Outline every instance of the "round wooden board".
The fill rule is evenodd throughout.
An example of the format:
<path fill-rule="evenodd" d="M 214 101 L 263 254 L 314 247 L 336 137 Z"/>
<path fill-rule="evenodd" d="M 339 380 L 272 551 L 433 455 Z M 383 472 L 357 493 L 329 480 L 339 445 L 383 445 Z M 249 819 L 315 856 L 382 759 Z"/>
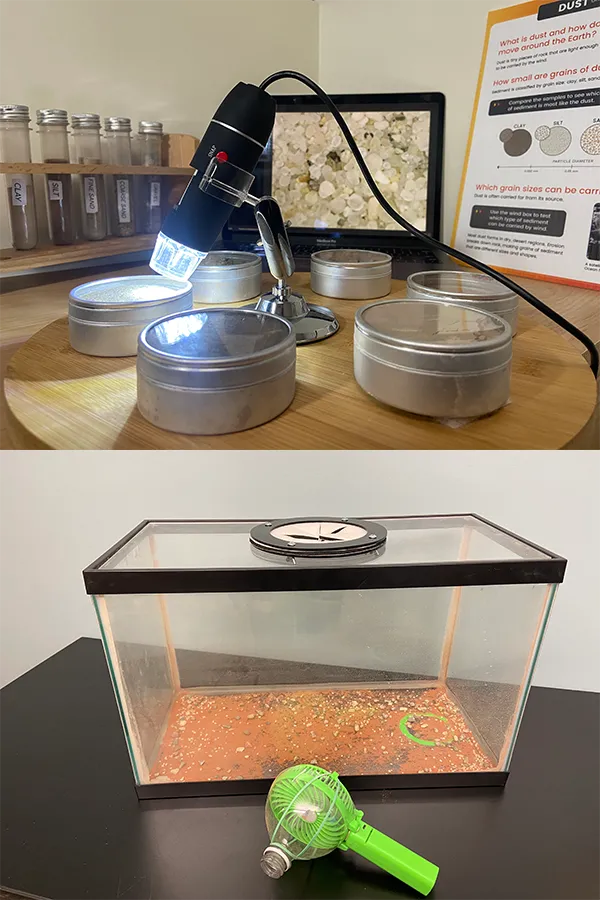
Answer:
<path fill-rule="evenodd" d="M 310 301 L 333 308 L 340 321 L 340 332 L 324 342 L 298 347 L 296 396 L 290 408 L 278 418 L 255 429 L 222 436 L 187 436 L 164 431 L 143 420 L 136 407 L 136 358 L 97 358 L 76 353 L 69 345 L 67 318 L 59 319 L 39 331 L 15 353 L 9 365 L 4 388 L 11 415 L 9 427 L 16 448 L 75 449 L 559 449 L 569 442 L 589 420 L 595 405 L 596 383 L 581 354 L 566 340 L 522 310 L 514 348 L 510 404 L 493 415 L 456 428 L 405 413 L 376 402 L 361 390 L 353 378 L 353 316 L 360 303 L 323 298 L 310 292 L 308 274 L 296 274 L 292 281 Z M 404 297 L 404 283 L 395 281 L 390 297 Z"/>

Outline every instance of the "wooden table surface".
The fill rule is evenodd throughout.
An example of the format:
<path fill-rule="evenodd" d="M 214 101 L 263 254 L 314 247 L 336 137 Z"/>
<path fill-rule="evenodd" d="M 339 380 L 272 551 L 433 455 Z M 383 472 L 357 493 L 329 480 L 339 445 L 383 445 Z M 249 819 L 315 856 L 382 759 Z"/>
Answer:
<path fill-rule="evenodd" d="M 92 278 L 147 272 L 146 266 L 111 271 L 66 273 L 9 280 L 2 288 L 2 348 L 10 354 L 5 382 L 10 437 L 5 436 L 1 446 L 19 448 L 84 449 L 545 449 L 565 447 L 590 420 L 596 400 L 596 384 L 581 354 L 581 345 L 523 303 L 514 351 L 510 404 L 495 414 L 457 428 L 404 413 L 374 401 L 359 388 L 353 378 L 352 361 L 353 317 L 359 303 L 311 296 L 307 274 L 296 274 L 294 281 L 311 301 L 334 308 L 341 325 L 339 333 L 327 341 L 298 348 L 297 392 L 292 406 L 277 419 L 251 430 L 230 435 L 203 437 L 179 435 L 159 429 L 142 419 L 136 408 L 135 358 L 107 359 L 78 355 L 68 344 L 66 313 L 68 294 L 73 285 Z M 522 279 L 524 284 L 586 331 L 596 343 L 600 338 L 599 293 Z M 392 296 L 404 296 L 404 283 L 394 282 Z"/>

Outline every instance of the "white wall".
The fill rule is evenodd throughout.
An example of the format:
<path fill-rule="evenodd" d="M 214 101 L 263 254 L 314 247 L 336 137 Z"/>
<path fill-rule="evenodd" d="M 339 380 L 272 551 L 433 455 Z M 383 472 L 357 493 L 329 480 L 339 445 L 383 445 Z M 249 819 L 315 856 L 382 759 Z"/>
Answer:
<path fill-rule="evenodd" d="M 35 161 L 39 161 L 35 109 L 47 107 L 66 108 L 69 114 L 92 111 L 104 116 L 131 116 L 135 129 L 140 118 L 162 120 L 166 131 L 201 136 L 221 99 L 239 79 L 256 83 L 280 68 L 296 68 L 315 78 L 318 73 L 318 6 L 310 0 L 97 0 L 1 0 L 0 5 L 0 102 L 28 104 L 33 118 L 32 147 Z M 10 246 L 5 191 L 0 192 L 0 246 Z"/>
<path fill-rule="evenodd" d="M 510 3 L 499 0 L 317 0 L 150 0 L 0 0 L 0 102 L 25 103 L 34 109 L 57 106 L 72 112 L 95 111 L 105 115 L 129 115 L 135 123 L 142 117 L 162 119 L 166 130 L 201 135 L 216 105 L 236 80 L 258 80 L 279 68 L 296 68 L 318 79 L 328 91 L 443 91 L 447 98 L 445 169 L 445 238 L 450 238 L 488 11 Z M 10 245 L 4 191 L 0 195 L 0 246 Z M 27 34 L 28 51 L 25 57 L 17 35 Z M 281 90 L 298 91 L 298 85 L 281 85 Z M 37 134 L 32 133 L 32 143 L 37 160 Z"/>
<path fill-rule="evenodd" d="M 8 682 L 82 635 L 99 635 L 90 602 L 85 593 L 80 571 L 143 518 L 260 518 L 318 514 L 349 515 L 396 515 L 474 511 L 568 558 L 566 580 L 559 592 L 534 679 L 540 685 L 600 691 L 598 648 L 600 639 L 598 486 L 600 464 L 597 453 L 591 452 L 373 452 L 124 452 L 40 453 L 12 451 L 2 454 L 0 473 L 0 655 L 2 683 Z"/>
<path fill-rule="evenodd" d="M 444 238 L 450 240 L 484 38 L 488 10 L 511 5 L 509 0 L 378 0 L 321 0 L 319 74 L 323 88 L 330 92 L 369 92 L 440 91 L 447 96 L 446 114 L 444 184 Z"/>

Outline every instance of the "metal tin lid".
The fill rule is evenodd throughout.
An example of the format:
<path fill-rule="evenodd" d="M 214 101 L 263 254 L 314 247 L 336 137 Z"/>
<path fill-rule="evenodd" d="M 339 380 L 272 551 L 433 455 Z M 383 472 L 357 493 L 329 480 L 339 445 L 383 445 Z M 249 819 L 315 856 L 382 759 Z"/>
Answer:
<path fill-rule="evenodd" d="M 285 319 L 266 313 L 240 308 L 216 308 L 172 314 L 148 325 L 141 333 L 138 340 L 138 376 L 158 384 L 195 390 L 224 390 L 251 386 L 279 377 L 295 365 L 296 345 L 292 326 Z"/>
<path fill-rule="evenodd" d="M 192 285 L 188 282 L 157 275 L 140 275 L 103 279 L 82 284 L 74 288 L 69 294 L 69 312 L 80 320 L 92 322 L 148 322 L 148 316 L 160 317 L 161 313 L 160 306 L 171 301 L 189 294 L 191 307 Z"/>
<path fill-rule="evenodd" d="M 87 113 L 85 114 L 73 114 L 71 117 L 71 123 L 73 128 L 100 128 L 100 118 L 99 114 L 93 113 Z"/>
<path fill-rule="evenodd" d="M 29 114 L 29 107 L 25 105 L 0 105 L 0 121 L 13 121 L 28 122 L 30 121 Z"/>
<path fill-rule="evenodd" d="M 104 120 L 104 128 L 105 132 L 131 132 L 131 119 L 127 117 L 106 117 Z"/>
<path fill-rule="evenodd" d="M 437 354 L 477 353 L 495 349 L 511 343 L 511 327 L 498 316 L 454 303 L 415 299 L 381 300 L 363 307 L 356 312 L 355 323 L 357 330 L 383 344 L 400 349 L 433 351 Z"/>
<path fill-rule="evenodd" d="M 210 251 L 190 277 L 190 281 L 195 282 L 209 280 L 214 280 L 215 276 L 219 279 L 226 279 L 231 276 L 235 278 L 249 274 L 257 268 L 262 269 L 262 262 L 260 256 L 251 252 L 222 250 L 224 251 Z"/>
<path fill-rule="evenodd" d="M 37 116 L 37 125 L 68 125 L 68 114 L 66 110 L 60 109 L 39 109 L 36 114 Z"/>
<path fill-rule="evenodd" d="M 376 251 L 357 249 L 334 248 L 315 252 L 311 258 L 311 267 L 313 271 L 346 278 L 356 279 L 365 277 L 370 278 L 380 274 L 389 274 L 391 270 L 391 255 Z"/>
<path fill-rule="evenodd" d="M 290 324 L 278 316 L 240 308 L 212 308 L 174 314 L 149 325 L 140 336 L 140 342 L 148 356 L 164 361 L 178 361 L 183 365 L 198 368 L 232 367 L 260 361 L 280 352 L 282 346 L 295 342 Z"/>
<path fill-rule="evenodd" d="M 477 301 L 483 299 L 492 300 L 514 298 L 517 303 L 517 295 L 509 288 L 487 275 L 478 272 L 447 270 L 431 270 L 410 274 L 407 280 L 408 286 L 413 288 L 424 299 Z"/>
<path fill-rule="evenodd" d="M 138 133 L 143 134 L 151 134 L 162 135 L 163 131 L 163 123 L 156 121 L 149 121 L 143 120 L 138 122 Z"/>

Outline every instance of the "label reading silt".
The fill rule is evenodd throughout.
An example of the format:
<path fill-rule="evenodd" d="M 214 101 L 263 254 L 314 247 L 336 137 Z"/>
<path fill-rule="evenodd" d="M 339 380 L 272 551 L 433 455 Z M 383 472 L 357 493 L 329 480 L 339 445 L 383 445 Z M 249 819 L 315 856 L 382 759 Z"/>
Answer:
<path fill-rule="evenodd" d="M 115 178 L 116 186 L 118 222 L 122 224 L 131 223 L 131 209 L 130 200 L 129 179 L 123 178 Z"/>
<path fill-rule="evenodd" d="M 150 183 L 150 207 L 159 207 L 161 202 L 161 185 L 159 181 L 153 182 Z"/>
<path fill-rule="evenodd" d="M 27 183 L 25 178 L 21 178 L 13 177 L 11 184 L 11 195 L 12 205 L 22 207 L 26 206 L 27 200 Z"/>
<path fill-rule="evenodd" d="M 48 179 L 48 195 L 50 200 L 59 201 L 63 201 L 63 188 L 62 181 L 55 179 Z"/>
<path fill-rule="evenodd" d="M 87 214 L 97 214 L 99 211 L 98 196 L 98 187 L 96 178 L 93 176 L 87 176 L 83 178 L 84 188 L 85 210 Z"/>

